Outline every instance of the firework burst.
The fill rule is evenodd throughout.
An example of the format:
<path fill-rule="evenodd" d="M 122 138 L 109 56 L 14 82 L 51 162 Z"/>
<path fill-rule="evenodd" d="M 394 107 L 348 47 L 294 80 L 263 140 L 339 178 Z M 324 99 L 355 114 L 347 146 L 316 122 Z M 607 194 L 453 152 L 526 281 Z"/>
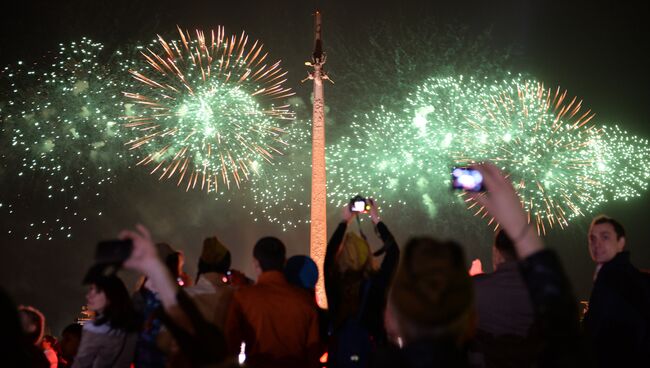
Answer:
<path fill-rule="evenodd" d="M 73 223 L 84 221 L 101 213 L 101 205 L 91 204 L 115 178 L 116 169 L 123 167 L 124 156 L 119 137 L 120 131 L 116 118 L 123 114 L 118 81 L 112 77 L 112 64 L 120 55 L 106 55 L 102 44 L 89 39 L 84 39 L 61 45 L 58 51 L 29 64 L 21 62 L 4 68 L 0 73 L 0 132 L 3 177 L 13 190 L 6 191 L 1 199 L 10 216 L 37 212 L 23 238 L 50 239 L 63 235 L 70 238 Z M 41 211 L 42 206 L 46 206 L 49 210 Z M 19 234 L 14 230 L 8 230 L 12 234 Z"/>
<path fill-rule="evenodd" d="M 650 171 L 646 168 L 650 167 L 650 145 L 648 140 L 634 136 L 614 125 L 601 127 L 598 132 L 599 136 L 592 141 L 592 148 L 595 152 L 595 166 L 599 181 L 607 190 L 607 197 L 616 200 L 626 200 L 641 196 L 643 191 L 647 190 L 650 179 Z"/>
<path fill-rule="evenodd" d="M 548 227 L 566 227 L 571 219 L 591 212 L 600 205 L 610 199 L 624 198 L 639 194 L 638 188 L 645 188 L 649 175 L 632 175 L 636 168 L 648 162 L 647 146 L 643 150 L 643 142 L 633 137 L 626 136 L 616 128 L 612 129 L 596 125 L 593 120 L 595 115 L 590 109 L 586 109 L 577 97 L 569 97 L 566 90 L 547 88 L 540 82 L 516 78 L 487 87 L 463 123 L 461 139 L 451 152 L 454 161 L 461 165 L 483 160 L 494 162 L 508 172 L 520 197 L 522 205 L 529 215 L 529 221 L 536 224 L 538 233 L 546 233 Z M 624 185 L 617 184 L 612 168 L 631 173 L 623 179 Z M 482 207 L 470 200 L 469 207 L 478 216 L 489 216 Z"/>
<path fill-rule="evenodd" d="M 184 183 L 185 190 L 198 187 L 209 192 L 218 190 L 220 182 L 228 188 L 234 183 L 238 187 L 254 173 L 258 173 L 260 165 L 283 153 L 288 143 L 284 140 L 283 120 L 292 120 L 294 115 L 286 104 L 277 106 L 273 103 L 294 94 L 284 86 L 286 74 L 280 67 L 280 62 L 267 62 L 268 55 L 259 41 L 251 42 L 246 34 L 227 36 L 222 26 L 207 35 L 197 30 L 194 38 L 179 28 L 180 39 L 169 43 L 159 36 L 157 45 L 142 52 L 144 64 L 141 68 L 133 68 L 130 72 L 137 82 L 124 94 L 132 105 L 126 126 L 136 137 L 128 142 L 131 150 L 139 150 L 145 153 L 137 165 L 151 165 L 151 174 L 159 175 L 159 179 L 172 179 L 175 175 L 178 186 Z"/>

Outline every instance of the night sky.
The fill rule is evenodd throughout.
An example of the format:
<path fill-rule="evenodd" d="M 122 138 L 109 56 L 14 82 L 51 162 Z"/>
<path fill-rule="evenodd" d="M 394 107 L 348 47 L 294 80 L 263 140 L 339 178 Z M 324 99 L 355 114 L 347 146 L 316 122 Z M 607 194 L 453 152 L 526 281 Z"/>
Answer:
<path fill-rule="evenodd" d="M 513 52 L 508 66 L 514 73 L 524 72 L 551 86 L 560 85 L 579 97 L 596 112 L 599 123 L 618 124 L 634 135 L 650 138 L 648 107 L 650 79 L 649 5 L 609 1 L 457 1 L 453 2 L 383 1 L 197 1 L 112 0 L 108 1 L 26 1 L 3 4 L 1 13 L 0 66 L 22 61 L 32 61 L 63 44 L 86 36 L 104 44 L 110 50 L 153 39 L 156 34 L 173 35 L 176 25 L 187 29 L 223 26 L 237 34 L 243 29 L 265 43 L 265 47 L 289 70 L 289 83 L 304 100 L 310 99 L 311 83 L 300 84 L 307 72 L 304 62 L 311 56 L 313 37 L 312 11 L 317 7 L 324 13 L 324 41 L 329 60 L 326 66 L 337 85 L 326 85 L 326 101 L 335 111 L 327 127 L 329 136 L 336 137 L 337 128 L 346 123 L 345 111 L 336 110 L 336 104 L 364 98 L 352 95 L 341 73 L 349 63 L 364 63 L 343 52 L 347 41 L 357 44 L 377 27 L 413 28 L 426 33 L 426 25 L 462 27 L 470 36 L 491 32 L 488 48 Z M 284 232 L 278 225 L 252 219 L 250 200 L 234 194 L 229 201 L 216 200 L 200 191 L 185 193 L 170 182 L 159 182 L 139 168 L 122 171 L 100 200 L 81 202 L 87 212 L 101 207 L 102 215 L 74 225 L 71 238 L 58 238 L 51 241 L 26 239 L 15 234 L 28 231 L 33 218 L 58 212 L 57 203 L 43 203 L 29 196 L 41 190 L 38 181 L 15 180 L 6 169 L 11 162 L 0 163 L 0 199 L 22 192 L 22 208 L 14 215 L 0 210 L 0 241 L 3 253 L 0 270 L 1 285 L 8 290 L 18 304 L 31 304 L 44 312 L 55 335 L 76 317 L 85 299 L 80 279 L 91 262 L 96 241 L 113 238 L 120 230 L 139 222 L 149 226 L 157 239 L 166 241 L 186 252 L 186 271 L 193 276 L 203 237 L 216 233 L 233 253 L 233 267 L 252 274 L 251 253 L 255 241 L 266 234 L 280 237 L 286 243 L 289 255 L 308 253 L 309 230 L 304 226 Z M 485 270 L 490 270 L 490 230 L 467 212 L 443 211 L 439 218 L 430 219 L 412 208 L 399 208 L 385 214 L 384 219 L 402 245 L 412 235 L 427 234 L 458 239 L 465 245 L 468 260 L 481 257 Z M 594 267 L 588 255 L 586 233 L 592 214 L 573 222 L 567 231 L 552 230 L 545 243 L 558 250 L 580 300 L 587 300 Z M 650 192 L 629 202 L 611 202 L 597 211 L 618 218 L 626 226 L 633 264 L 650 270 L 650 235 L 645 227 L 650 207 Z M 338 221 L 339 210 L 330 207 L 328 220 L 330 234 Z M 384 77 L 368 71 L 369 78 L 376 77 L 373 87 Z M 0 148 L 10 162 L 11 155 L 5 146 Z M 401 47 L 399 43 L 382 45 L 387 49 Z"/>

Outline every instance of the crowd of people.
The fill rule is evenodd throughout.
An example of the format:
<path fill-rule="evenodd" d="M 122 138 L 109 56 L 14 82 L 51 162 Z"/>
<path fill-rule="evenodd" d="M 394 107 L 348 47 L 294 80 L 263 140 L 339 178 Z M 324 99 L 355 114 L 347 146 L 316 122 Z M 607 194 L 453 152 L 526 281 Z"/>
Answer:
<path fill-rule="evenodd" d="M 120 267 L 139 272 L 143 277 L 134 293 L 130 293 L 114 268 L 92 268 L 83 280 L 88 287 L 87 306 L 95 317 L 83 325 L 71 324 L 62 331 L 60 339 L 44 334 L 45 317 L 30 305 L 17 307 L 4 291 L 0 293 L 0 307 L 3 320 L 2 367 L 259 367 L 263 368 L 320 367 L 650 367 L 650 276 L 631 265 L 624 227 L 614 219 L 602 216 L 593 219 L 588 236 L 588 251 L 596 266 L 588 310 L 583 319 L 559 257 L 545 246 L 529 222 L 513 186 L 495 165 L 487 163 L 475 167 L 482 173 L 487 191 L 467 194 L 487 209 L 499 224 L 492 251 L 493 272 L 488 274 L 470 269 L 461 244 L 428 236 L 413 237 L 401 248 L 380 216 L 377 204 L 370 200 L 368 214 L 384 246 L 373 254 L 365 236 L 349 230 L 348 225 L 359 213 L 345 205 L 341 221 L 328 242 L 323 267 L 328 309 L 321 309 L 316 302 L 317 265 L 307 255 L 287 258 L 285 245 L 275 237 L 262 237 L 253 248 L 254 280 L 231 268 L 231 252 L 216 236 L 205 239 L 194 280 L 183 272 L 183 254 L 164 243 L 155 243 L 144 225 L 121 232 L 120 239 L 131 241 L 132 250 Z"/>

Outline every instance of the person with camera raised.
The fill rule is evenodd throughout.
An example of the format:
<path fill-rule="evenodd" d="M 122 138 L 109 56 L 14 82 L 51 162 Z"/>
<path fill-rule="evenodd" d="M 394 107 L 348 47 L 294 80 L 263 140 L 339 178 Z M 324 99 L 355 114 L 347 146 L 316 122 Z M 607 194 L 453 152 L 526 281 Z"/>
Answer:
<path fill-rule="evenodd" d="M 470 365 L 467 345 L 475 331 L 476 322 L 473 285 L 467 272 L 466 261 L 462 247 L 454 241 L 442 241 L 429 237 L 411 238 L 406 245 L 389 291 L 386 315 L 387 324 L 395 335 L 400 336 L 401 348 L 389 347 L 378 352 L 371 364 L 372 368 L 393 367 L 465 367 Z M 534 357 L 536 367 L 579 367 L 589 366 L 588 357 L 582 349 L 576 305 L 568 279 L 557 256 L 553 251 L 546 249 L 530 223 L 513 186 L 509 179 L 493 164 L 487 163 L 469 168 L 480 173 L 485 186 L 475 190 L 465 189 L 470 197 L 486 208 L 512 240 L 518 260 L 518 267 L 527 289 L 532 304 L 541 345 Z"/>
<path fill-rule="evenodd" d="M 222 331 L 216 326 L 205 319 L 194 302 L 180 287 L 159 253 L 159 249 L 155 245 L 147 228 L 141 225 L 137 225 L 135 230 L 124 230 L 120 235 L 120 239 L 129 240 L 132 244 L 132 250 L 127 258 L 123 263 L 123 267 L 142 273 L 156 290 L 161 306 L 158 311 L 162 322 L 174 338 L 181 352 L 188 357 L 191 366 L 204 366 L 223 362 L 227 359 L 226 342 Z"/>
<path fill-rule="evenodd" d="M 387 339 L 383 321 L 386 294 L 393 272 L 397 265 L 400 253 L 397 243 L 385 224 L 380 219 L 376 202 L 371 199 L 356 198 L 342 209 L 342 220 L 328 242 L 324 264 L 324 278 L 330 316 L 329 367 L 365 366 L 376 345 L 384 343 Z M 383 242 L 383 248 L 373 255 L 366 240 L 353 232 L 346 232 L 350 221 L 361 213 L 368 212 Z M 386 252 L 381 264 L 378 268 L 373 256 Z"/>

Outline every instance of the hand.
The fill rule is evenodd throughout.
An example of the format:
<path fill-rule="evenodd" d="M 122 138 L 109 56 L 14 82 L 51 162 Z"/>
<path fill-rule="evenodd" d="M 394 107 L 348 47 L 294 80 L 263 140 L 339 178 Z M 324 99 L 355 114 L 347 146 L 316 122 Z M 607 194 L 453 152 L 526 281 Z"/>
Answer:
<path fill-rule="evenodd" d="M 119 238 L 123 240 L 127 239 L 131 239 L 133 244 L 133 249 L 131 255 L 124 263 L 124 267 L 128 269 L 132 269 L 148 275 L 155 263 L 159 261 L 157 251 L 157 249 L 154 244 L 149 231 L 145 226 L 138 224 L 136 227 L 137 231 L 125 230 L 120 233 Z"/>
<path fill-rule="evenodd" d="M 378 211 L 378 207 L 374 199 L 372 198 L 368 198 L 368 200 L 370 204 L 370 209 L 369 214 L 373 223 L 376 225 L 377 223 L 381 221 L 381 219 L 379 216 Z"/>
<path fill-rule="evenodd" d="M 131 239 L 133 243 L 133 250 L 130 257 L 124 263 L 125 268 L 135 270 L 145 274 L 153 287 L 156 291 L 164 307 L 168 312 L 177 305 L 176 294 L 178 285 L 165 265 L 160 259 L 155 245 L 147 228 L 142 225 L 136 225 L 136 231 L 126 230 L 122 231 L 119 235 L 120 239 Z"/>
<path fill-rule="evenodd" d="M 469 273 L 470 276 L 474 276 L 479 274 L 483 274 L 482 264 L 481 260 L 477 258 L 473 260 L 470 268 Z"/>
<path fill-rule="evenodd" d="M 478 170 L 482 175 L 487 191 L 485 192 L 471 194 L 472 198 L 485 207 L 489 214 L 495 217 L 495 218 L 513 241 L 519 257 L 522 259 L 542 249 L 543 245 L 528 222 L 527 216 L 521 204 L 520 199 L 511 183 L 494 164 L 487 162 L 480 165 L 473 166 L 473 168 Z"/>
<path fill-rule="evenodd" d="M 351 205 L 347 204 L 342 208 L 342 218 L 345 223 L 349 223 L 349 222 L 353 217 L 357 215 L 357 213 L 350 210 L 350 206 Z"/>

